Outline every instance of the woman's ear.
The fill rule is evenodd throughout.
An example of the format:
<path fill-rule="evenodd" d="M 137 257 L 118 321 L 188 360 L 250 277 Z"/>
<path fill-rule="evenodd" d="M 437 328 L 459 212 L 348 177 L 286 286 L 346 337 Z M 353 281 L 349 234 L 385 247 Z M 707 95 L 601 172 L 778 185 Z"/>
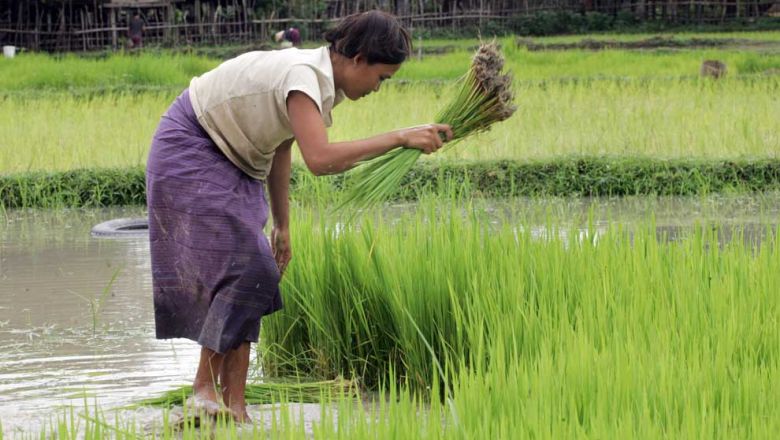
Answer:
<path fill-rule="evenodd" d="M 352 58 L 353 64 L 357 65 L 361 62 L 365 61 L 365 56 L 361 55 L 363 54 L 358 53 Z"/>

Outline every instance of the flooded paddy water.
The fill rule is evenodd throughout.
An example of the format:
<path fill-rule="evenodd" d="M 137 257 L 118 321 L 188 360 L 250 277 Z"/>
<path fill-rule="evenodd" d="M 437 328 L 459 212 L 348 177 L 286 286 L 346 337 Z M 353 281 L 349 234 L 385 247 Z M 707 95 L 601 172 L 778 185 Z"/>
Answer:
<path fill-rule="evenodd" d="M 194 367 L 199 351 L 197 346 L 186 341 L 158 341 L 154 339 L 149 252 L 145 236 L 115 240 L 102 240 L 89 237 L 93 224 L 119 216 L 143 216 L 141 207 L 117 210 L 8 212 L 0 236 L 0 349 L 0 419 L 6 433 L 53 414 L 57 408 L 66 405 L 83 407 L 85 402 L 109 407 L 153 396 L 176 385 L 185 384 L 194 373 Z"/>
<path fill-rule="evenodd" d="M 103 408 L 123 406 L 189 383 L 193 376 L 200 347 L 188 340 L 158 341 L 154 337 L 149 250 L 144 232 L 119 239 L 93 237 L 89 234 L 94 225 L 116 218 L 144 217 L 143 207 L 116 209 L 41 211 L 7 211 L 0 219 L 0 386 L 0 419 L 5 433 L 35 430 L 63 407 L 99 404 Z M 780 212 L 780 194 L 704 197 L 647 197 L 604 199 L 524 199 L 496 202 L 483 202 L 487 220 L 494 222 L 514 221 L 541 236 L 548 232 L 545 225 L 552 224 L 573 232 L 590 226 L 604 232 L 611 224 L 645 225 L 652 216 L 659 231 L 672 236 L 683 234 L 696 224 L 718 226 L 721 240 L 731 240 L 733 231 L 742 231 L 738 236 L 756 243 L 776 227 Z M 387 219 L 411 209 L 413 205 L 399 205 L 388 208 Z M 317 418 L 316 406 L 305 406 L 309 423 Z"/>

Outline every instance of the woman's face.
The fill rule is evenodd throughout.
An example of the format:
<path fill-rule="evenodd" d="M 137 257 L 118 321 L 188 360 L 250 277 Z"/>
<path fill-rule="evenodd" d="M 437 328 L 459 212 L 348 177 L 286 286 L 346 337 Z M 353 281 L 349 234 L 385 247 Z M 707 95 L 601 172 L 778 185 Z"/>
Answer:
<path fill-rule="evenodd" d="M 352 100 L 357 100 L 373 92 L 378 91 L 383 81 L 390 78 L 400 68 L 400 64 L 387 64 L 379 63 L 369 64 L 362 55 L 357 55 L 351 59 L 344 73 L 346 77 L 342 85 L 342 89 L 347 97 Z"/>

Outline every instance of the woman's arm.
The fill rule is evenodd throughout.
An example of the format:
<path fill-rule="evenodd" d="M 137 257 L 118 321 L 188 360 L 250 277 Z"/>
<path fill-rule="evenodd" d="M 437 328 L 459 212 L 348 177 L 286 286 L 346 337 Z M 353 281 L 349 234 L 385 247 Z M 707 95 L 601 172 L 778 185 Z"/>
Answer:
<path fill-rule="evenodd" d="M 305 93 L 293 91 L 287 98 L 288 114 L 294 135 L 302 154 L 304 161 L 311 172 L 317 175 L 335 174 L 348 170 L 361 161 L 383 154 L 392 149 L 400 146 L 419 149 L 428 154 L 436 151 L 444 144 L 439 133 L 445 133 L 447 141 L 452 138 L 452 131 L 447 124 L 430 124 L 393 131 L 362 140 L 332 143 L 328 141 L 326 129 L 316 104 Z"/>
<path fill-rule="evenodd" d="M 292 256 L 289 235 L 289 185 L 291 169 L 291 146 L 294 139 L 289 139 L 280 144 L 275 151 L 270 172 L 267 178 L 273 222 L 273 227 L 271 237 L 271 243 L 274 257 L 282 275 Z"/>
<path fill-rule="evenodd" d="M 291 170 L 291 146 L 294 139 L 288 139 L 280 144 L 276 149 L 274 155 L 271 168 L 267 179 L 274 227 L 289 227 L 289 185 Z"/>

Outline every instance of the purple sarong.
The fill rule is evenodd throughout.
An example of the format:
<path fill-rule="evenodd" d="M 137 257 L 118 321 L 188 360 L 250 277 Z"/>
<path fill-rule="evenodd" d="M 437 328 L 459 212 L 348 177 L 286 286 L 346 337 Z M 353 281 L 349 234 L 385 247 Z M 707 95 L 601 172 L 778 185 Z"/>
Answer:
<path fill-rule="evenodd" d="M 261 317 L 280 309 L 282 304 L 278 286 L 280 275 L 263 228 L 269 215 L 263 183 L 248 176 L 226 158 L 197 121 L 186 89 L 163 116 L 153 139 L 146 169 L 146 184 L 156 330 L 157 339 L 182 337 L 196 341 L 203 346 L 221 353 L 236 348 L 245 341 L 258 342 Z"/>

